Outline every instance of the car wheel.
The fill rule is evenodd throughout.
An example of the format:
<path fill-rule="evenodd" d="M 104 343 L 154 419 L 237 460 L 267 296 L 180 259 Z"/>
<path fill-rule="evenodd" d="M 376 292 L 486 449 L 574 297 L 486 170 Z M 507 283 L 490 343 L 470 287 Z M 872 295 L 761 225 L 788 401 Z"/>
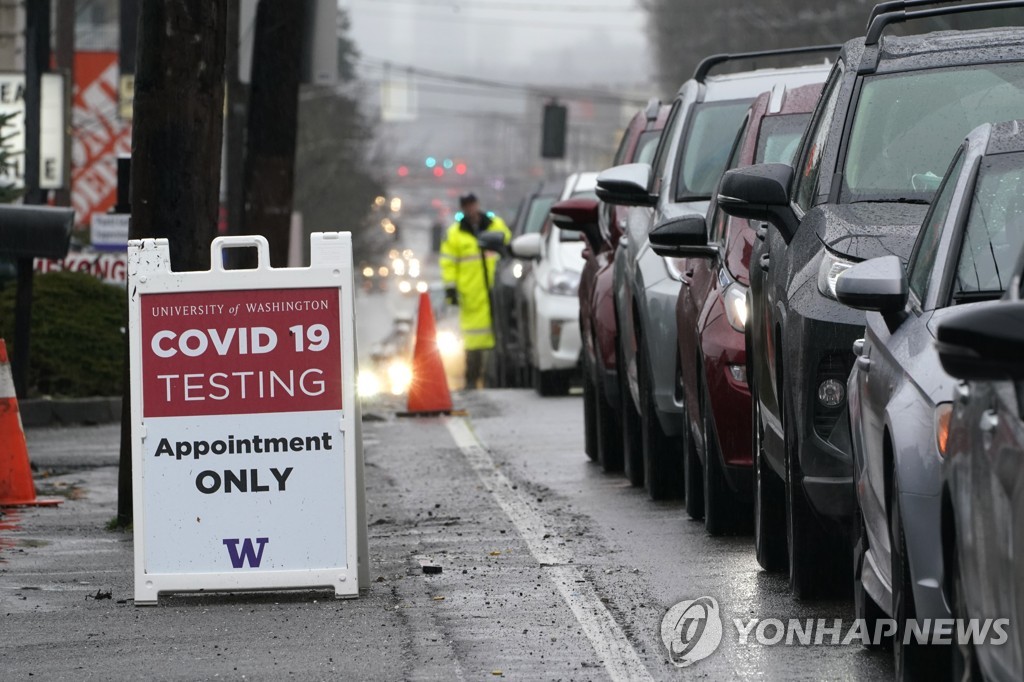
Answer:
<path fill-rule="evenodd" d="M 704 523 L 706 531 L 712 535 L 734 535 L 749 532 L 751 517 L 748 501 L 739 498 L 728 485 L 723 468 L 722 456 L 715 426 L 711 413 L 710 398 L 706 384 L 703 380 L 703 373 L 701 369 L 701 402 L 700 407 L 701 419 L 705 440 L 705 463 L 703 469 Z"/>
<path fill-rule="evenodd" d="M 751 379 L 753 484 L 753 512 L 755 553 L 758 562 L 765 571 L 788 571 L 788 564 L 784 484 L 766 463 L 763 442 L 764 429 L 756 387 Z"/>
<path fill-rule="evenodd" d="M 954 640 L 952 655 L 952 679 L 957 682 L 979 682 L 984 679 L 981 671 L 976 649 L 970 640 L 962 644 Z M 953 553 L 954 559 L 950 568 L 952 589 L 952 615 L 956 622 L 965 622 L 969 615 L 966 605 L 966 596 L 959 564 L 958 550 L 954 547 Z"/>
<path fill-rule="evenodd" d="M 787 402 L 783 414 L 783 421 L 785 437 L 787 478 L 785 485 L 787 541 L 790 590 L 797 599 L 814 599 L 831 596 L 846 590 L 853 579 L 849 574 L 849 550 L 839 538 L 829 534 L 813 513 L 802 485 L 802 474 L 799 468 L 798 441 L 791 408 L 791 403 Z M 840 557 L 848 557 L 844 562 Z"/>
<path fill-rule="evenodd" d="M 637 363 L 641 408 L 640 413 L 643 457 L 646 485 L 650 498 L 655 500 L 678 499 L 684 495 L 683 481 L 684 477 L 683 465 L 679 460 L 679 447 L 678 440 L 665 434 L 661 426 L 653 396 L 653 385 L 645 353 L 638 354 Z"/>
<path fill-rule="evenodd" d="M 856 491 L 854 491 L 855 508 L 854 513 L 854 536 L 853 566 L 854 576 L 853 587 L 855 614 L 855 618 L 863 620 L 865 629 L 868 634 L 868 641 L 866 645 L 869 649 L 883 648 L 892 644 L 892 637 L 876 640 L 876 634 L 880 621 L 887 618 L 886 614 L 865 589 L 862 580 L 863 571 L 868 545 L 866 529 L 861 510 L 857 503 Z"/>
<path fill-rule="evenodd" d="M 901 513 L 898 479 L 894 471 L 890 515 L 890 525 L 892 593 L 892 604 L 893 616 L 896 623 L 896 634 L 893 640 L 895 679 L 904 681 L 935 678 L 948 675 L 950 660 L 951 646 L 932 646 L 918 643 L 913 635 L 907 638 L 908 622 L 916 619 L 916 612 Z"/>
<path fill-rule="evenodd" d="M 622 417 L 622 445 L 624 469 L 626 475 L 631 484 L 636 487 L 644 486 L 644 468 L 642 442 L 640 431 L 640 418 L 635 406 L 628 384 L 627 369 L 621 352 L 618 353 L 617 363 L 619 378 L 620 406 Z"/>
<path fill-rule="evenodd" d="M 584 423 L 584 436 L 585 452 L 590 461 L 596 461 L 598 456 L 596 402 L 596 390 L 594 386 L 592 376 L 589 370 L 588 363 L 584 360 L 583 375 L 583 401 Z"/>
<path fill-rule="evenodd" d="M 603 382 L 598 380 L 596 388 L 596 418 L 598 459 L 604 472 L 614 472 L 621 471 L 623 467 L 623 441 L 621 415 L 614 411 L 605 392 Z"/>

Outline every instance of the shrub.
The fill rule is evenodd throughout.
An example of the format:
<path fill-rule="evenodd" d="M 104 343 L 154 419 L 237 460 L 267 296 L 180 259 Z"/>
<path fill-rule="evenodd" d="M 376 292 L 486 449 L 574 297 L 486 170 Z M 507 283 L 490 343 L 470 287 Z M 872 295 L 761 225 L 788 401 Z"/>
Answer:
<path fill-rule="evenodd" d="M 104 283 L 85 273 L 55 272 L 36 276 L 34 280 L 29 377 L 29 396 L 78 397 L 121 395 L 124 345 L 122 328 L 126 326 L 126 294 L 124 289 Z M 7 342 L 9 355 L 13 349 L 15 285 L 12 281 L 0 291 L 0 334 Z"/>

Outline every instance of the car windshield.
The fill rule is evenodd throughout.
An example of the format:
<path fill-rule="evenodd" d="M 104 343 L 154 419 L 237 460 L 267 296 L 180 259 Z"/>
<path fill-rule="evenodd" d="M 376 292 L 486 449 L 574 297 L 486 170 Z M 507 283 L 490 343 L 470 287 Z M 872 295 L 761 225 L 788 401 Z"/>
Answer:
<path fill-rule="evenodd" d="M 1000 297 L 1006 289 L 1024 245 L 1024 153 L 1012 153 L 986 157 L 981 165 L 964 234 L 953 292 L 954 300 L 958 302 Z"/>
<path fill-rule="evenodd" d="M 529 209 L 524 228 L 524 234 L 537 233 L 541 232 L 549 213 L 550 209 L 555 202 L 557 197 L 540 195 L 534 198 L 530 203 Z"/>
<path fill-rule="evenodd" d="M 777 115 L 764 118 L 760 129 L 755 163 L 773 163 L 792 164 L 799 146 L 799 142 L 810 117 L 810 113 L 800 114 Z"/>
<path fill-rule="evenodd" d="M 945 68 L 876 76 L 865 79 L 855 114 L 844 171 L 843 201 L 930 201 L 956 148 L 969 132 L 985 122 L 1009 120 L 1019 117 L 1024 109 L 1024 63 L 1006 63 Z"/>
<path fill-rule="evenodd" d="M 661 134 L 660 131 L 647 131 L 640 135 L 637 145 L 633 163 L 644 163 L 651 164 L 653 160 Z"/>
<path fill-rule="evenodd" d="M 559 229 L 559 235 L 560 241 L 565 242 L 582 241 L 582 233 L 575 230 L 563 230 Z M 573 193 L 570 198 L 575 199 L 592 199 L 597 200 L 596 190 L 587 190 Z"/>
<path fill-rule="evenodd" d="M 676 201 L 709 200 L 720 177 L 724 172 L 738 130 L 749 107 L 749 100 L 697 104 L 689 125 L 683 147 L 683 156 L 678 170 L 676 186 Z"/>

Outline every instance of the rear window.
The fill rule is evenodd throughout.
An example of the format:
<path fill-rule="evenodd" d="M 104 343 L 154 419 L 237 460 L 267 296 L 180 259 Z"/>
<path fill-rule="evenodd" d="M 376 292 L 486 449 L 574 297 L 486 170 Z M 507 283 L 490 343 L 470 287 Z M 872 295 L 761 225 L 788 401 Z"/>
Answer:
<path fill-rule="evenodd" d="M 799 147 L 800 140 L 810 118 L 810 113 L 800 114 L 778 115 L 764 118 L 760 129 L 755 159 L 755 163 L 779 163 L 792 165 Z"/>
<path fill-rule="evenodd" d="M 729 155 L 738 131 L 750 104 L 749 100 L 696 104 L 694 108 L 683 145 L 682 159 L 678 170 L 676 182 L 676 201 L 708 200 L 725 170 Z"/>

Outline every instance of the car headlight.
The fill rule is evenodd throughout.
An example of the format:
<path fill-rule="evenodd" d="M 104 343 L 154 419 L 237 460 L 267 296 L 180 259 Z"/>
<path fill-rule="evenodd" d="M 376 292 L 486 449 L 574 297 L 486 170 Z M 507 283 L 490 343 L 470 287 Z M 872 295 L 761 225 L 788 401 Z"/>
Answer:
<path fill-rule="evenodd" d="M 723 296 L 727 320 L 734 330 L 740 332 L 744 331 L 748 315 L 747 303 L 746 300 L 747 288 L 738 283 L 734 282 L 726 288 Z"/>
<path fill-rule="evenodd" d="M 820 292 L 826 297 L 836 300 L 836 284 L 842 273 L 853 266 L 854 262 L 843 258 L 827 250 L 826 249 L 819 268 L 818 279 L 818 287 Z"/>
<path fill-rule="evenodd" d="M 547 274 L 545 290 L 549 293 L 557 295 L 574 296 L 578 294 L 578 289 L 580 281 L 580 273 L 566 270 L 552 270 Z"/>

